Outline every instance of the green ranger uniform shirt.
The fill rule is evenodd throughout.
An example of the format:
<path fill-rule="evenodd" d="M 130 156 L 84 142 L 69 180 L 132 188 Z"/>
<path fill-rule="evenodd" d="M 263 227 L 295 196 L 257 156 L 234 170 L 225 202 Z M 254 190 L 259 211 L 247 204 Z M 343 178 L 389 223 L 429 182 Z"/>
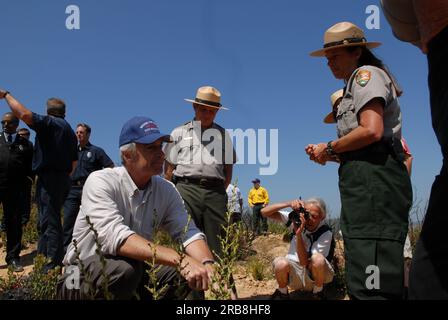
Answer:
<path fill-rule="evenodd" d="M 358 115 L 361 109 L 370 101 L 375 98 L 382 98 L 385 103 L 383 119 L 384 129 L 383 139 L 388 140 L 393 138 L 401 140 L 401 125 L 402 117 L 398 99 L 394 84 L 388 74 L 381 69 L 373 66 L 363 66 L 354 71 L 348 82 L 343 99 L 340 104 L 337 113 L 337 131 L 339 138 L 346 135 L 359 126 Z"/>
<path fill-rule="evenodd" d="M 224 164 L 233 164 L 237 161 L 231 138 L 227 131 L 220 126 L 214 123 L 211 128 L 205 130 L 201 130 L 200 122 L 196 121 L 191 121 L 174 129 L 171 134 L 174 143 L 165 144 L 164 151 L 168 162 L 176 167 L 173 174 L 178 177 L 203 178 L 217 178 L 225 181 Z"/>

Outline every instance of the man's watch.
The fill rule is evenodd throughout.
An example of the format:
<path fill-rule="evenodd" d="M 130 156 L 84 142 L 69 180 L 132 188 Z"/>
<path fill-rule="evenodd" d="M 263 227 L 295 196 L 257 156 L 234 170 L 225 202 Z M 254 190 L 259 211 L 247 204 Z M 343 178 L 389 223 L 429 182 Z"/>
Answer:
<path fill-rule="evenodd" d="M 329 156 L 336 156 L 337 154 L 332 147 L 332 142 L 334 141 L 329 141 L 327 144 L 327 146 L 326 151 Z"/>
<path fill-rule="evenodd" d="M 216 262 L 215 260 L 211 259 L 206 259 L 202 261 L 203 266 L 204 265 L 211 264 L 215 264 Z"/>

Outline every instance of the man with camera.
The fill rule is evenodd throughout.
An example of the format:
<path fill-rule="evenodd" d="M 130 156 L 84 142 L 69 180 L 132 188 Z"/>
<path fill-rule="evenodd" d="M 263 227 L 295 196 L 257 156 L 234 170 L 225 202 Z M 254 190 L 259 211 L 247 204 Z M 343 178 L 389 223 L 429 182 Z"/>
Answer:
<path fill-rule="evenodd" d="M 284 257 L 277 257 L 273 262 L 275 276 L 278 283 L 278 288 L 271 297 L 272 300 L 285 300 L 289 299 L 288 286 L 293 290 L 310 291 L 317 298 L 324 298 L 323 293 L 323 286 L 333 280 L 334 272 L 331 262 L 334 251 L 334 244 L 332 230 L 325 222 L 326 214 L 326 206 L 323 200 L 316 198 L 312 198 L 306 201 L 296 200 L 269 205 L 261 210 L 261 214 L 265 217 L 284 223 L 288 226 L 292 225 L 293 233 L 288 254 Z M 281 211 L 283 209 L 289 207 L 293 209 L 289 214 Z"/>

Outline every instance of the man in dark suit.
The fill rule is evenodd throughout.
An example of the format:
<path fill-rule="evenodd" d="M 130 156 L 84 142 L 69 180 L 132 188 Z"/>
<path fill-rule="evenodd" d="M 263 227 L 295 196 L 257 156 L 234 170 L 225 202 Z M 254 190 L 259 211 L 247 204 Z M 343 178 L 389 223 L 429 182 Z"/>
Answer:
<path fill-rule="evenodd" d="M 36 192 L 39 211 L 39 232 L 38 253 L 43 255 L 50 260 L 44 267 L 45 274 L 50 270 L 62 265 L 63 251 L 63 233 L 61 219 L 61 209 L 70 188 L 70 175 L 76 165 L 77 159 L 77 140 L 74 132 L 70 125 L 65 119 L 66 106 L 63 100 L 56 98 L 50 98 L 47 102 L 47 115 L 42 115 L 32 112 L 17 100 L 7 91 L 0 89 L 0 99 L 5 99 L 14 114 L 36 132 L 33 159 L 33 170 L 37 176 Z"/>
<path fill-rule="evenodd" d="M 0 203 L 2 204 L 7 237 L 6 264 L 16 272 L 22 272 L 23 268 L 20 263 L 20 257 L 22 233 L 22 228 L 20 210 L 21 195 L 26 187 L 26 179 L 31 173 L 33 150 L 29 141 L 16 134 L 19 120 L 12 112 L 4 113 L 2 121 L 3 132 L 0 135 Z"/>

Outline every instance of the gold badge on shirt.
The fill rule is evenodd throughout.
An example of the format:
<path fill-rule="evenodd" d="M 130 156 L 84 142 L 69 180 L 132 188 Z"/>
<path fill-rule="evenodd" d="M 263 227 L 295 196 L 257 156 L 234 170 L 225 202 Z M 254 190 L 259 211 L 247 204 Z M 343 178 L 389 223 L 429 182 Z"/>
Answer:
<path fill-rule="evenodd" d="M 371 78 L 371 72 L 367 70 L 361 70 L 357 73 L 356 77 L 356 81 L 360 86 L 365 87 L 370 80 Z"/>

